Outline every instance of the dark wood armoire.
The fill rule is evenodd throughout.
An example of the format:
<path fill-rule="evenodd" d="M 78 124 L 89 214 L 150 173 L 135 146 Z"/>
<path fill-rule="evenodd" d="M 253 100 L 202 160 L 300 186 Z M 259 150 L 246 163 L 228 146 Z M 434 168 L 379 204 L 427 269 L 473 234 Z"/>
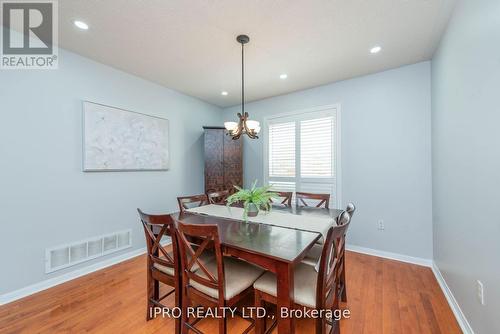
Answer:
<path fill-rule="evenodd" d="M 243 139 L 233 140 L 230 135 L 226 135 L 226 131 L 224 127 L 214 127 L 204 126 L 204 146 L 205 168 L 205 193 L 228 189 L 232 194 L 235 190 L 233 186 L 236 185 L 241 187 L 243 183 L 243 165 L 242 161 L 243 147 Z"/>

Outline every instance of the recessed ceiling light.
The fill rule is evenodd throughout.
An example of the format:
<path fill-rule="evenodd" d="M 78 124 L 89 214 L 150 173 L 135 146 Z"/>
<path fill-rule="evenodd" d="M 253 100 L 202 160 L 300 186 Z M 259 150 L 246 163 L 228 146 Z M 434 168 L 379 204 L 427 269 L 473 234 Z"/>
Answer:
<path fill-rule="evenodd" d="M 228 95 L 228 92 L 227 91 L 223 91 L 222 90 L 221 95 L 226 96 Z"/>
<path fill-rule="evenodd" d="M 287 74 L 282 74 L 278 77 L 280 77 L 280 79 L 286 79 L 287 78 Z"/>
<path fill-rule="evenodd" d="M 370 53 L 375 54 L 381 51 L 382 48 L 379 46 L 375 46 L 370 49 Z"/>
<path fill-rule="evenodd" d="M 75 26 L 79 28 L 80 29 L 84 30 L 88 30 L 89 28 L 88 24 L 85 23 L 85 22 L 77 20 L 74 21 Z"/>

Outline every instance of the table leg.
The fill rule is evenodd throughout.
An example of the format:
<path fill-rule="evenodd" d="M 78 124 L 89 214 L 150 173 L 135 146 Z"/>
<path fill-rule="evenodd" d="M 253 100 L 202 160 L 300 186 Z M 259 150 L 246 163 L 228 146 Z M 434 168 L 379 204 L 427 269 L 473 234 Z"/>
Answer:
<path fill-rule="evenodd" d="M 181 266 L 181 260 L 180 256 L 179 251 L 175 252 L 177 256 L 175 259 L 175 277 L 174 275 L 175 283 L 175 307 L 180 308 L 184 313 L 183 304 L 183 290 Z M 177 317 L 174 321 L 175 334 L 181 334 L 183 325 L 182 319 L 184 319 L 181 314 L 181 317 Z M 176 243 L 172 243 L 172 247 L 177 246 Z"/>
<path fill-rule="evenodd" d="M 278 334 L 293 334 L 295 331 L 294 324 L 294 320 L 292 316 L 282 317 L 282 310 L 292 310 L 294 305 L 294 281 L 293 264 L 280 262 L 276 264 L 277 286 L 277 308 L 278 330 Z"/>
<path fill-rule="evenodd" d="M 265 332 L 265 328 L 266 318 L 260 318 L 255 315 L 255 322 L 254 333 L 257 334 L 264 334 Z M 255 290 L 254 295 L 254 306 L 257 307 L 264 307 L 260 293 L 258 290 Z"/>
<path fill-rule="evenodd" d="M 178 266 L 177 277 L 175 277 L 175 307 L 177 307 L 183 310 L 182 306 L 182 276 L 180 272 L 180 266 Z M 174 321 L 175 325 L 175 334 L 180 334 L 182 329 L 182 325 L 181 318 L 177 317 Z M 180 263 L 180 259 L 177 259 L 178 263 Z"/>

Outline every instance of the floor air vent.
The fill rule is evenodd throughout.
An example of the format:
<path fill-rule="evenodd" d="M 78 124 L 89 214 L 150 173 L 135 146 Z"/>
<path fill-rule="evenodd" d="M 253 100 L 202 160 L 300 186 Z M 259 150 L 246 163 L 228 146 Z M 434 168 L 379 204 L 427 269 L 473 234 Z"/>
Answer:
<path fill-rule="evenodd" d="M 71 266 L 112 253 L 131 247 L 131 229 L 114 233 L 91 238 L 82 241 L 78 241 L 73 243 L 51 248 L 46 250 L 46 268 L 45 272 L 48 273 Z"/>

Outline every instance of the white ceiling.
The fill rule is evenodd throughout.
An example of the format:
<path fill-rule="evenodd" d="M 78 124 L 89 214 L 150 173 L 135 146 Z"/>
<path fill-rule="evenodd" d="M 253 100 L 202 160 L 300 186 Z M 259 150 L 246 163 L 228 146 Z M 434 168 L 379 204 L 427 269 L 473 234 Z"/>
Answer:
<path fill-rule="evenodd" d="M 249 34 L 251 41 L 246 47 L 246 101 L 256 100 L 430 59 L 435 51 L 454 5 L 453 0 L 199 0 L 59 0 L 59 40 L 62 47 L 168 87 L 223 107 L 240 104 L 240 46 L 234 39 L 239 33 Z M 72 23 L 76 18 L 88 23 L 90 30 L 80 31 Z M 374 56 L 368 52 L 373 45 L 382 45 L 382 51 Z M 288 73 L 288 80 L 279 80 L 280 73 Z M 221 96 L 222 90 L 229 91 L 229 96 Z"/>

